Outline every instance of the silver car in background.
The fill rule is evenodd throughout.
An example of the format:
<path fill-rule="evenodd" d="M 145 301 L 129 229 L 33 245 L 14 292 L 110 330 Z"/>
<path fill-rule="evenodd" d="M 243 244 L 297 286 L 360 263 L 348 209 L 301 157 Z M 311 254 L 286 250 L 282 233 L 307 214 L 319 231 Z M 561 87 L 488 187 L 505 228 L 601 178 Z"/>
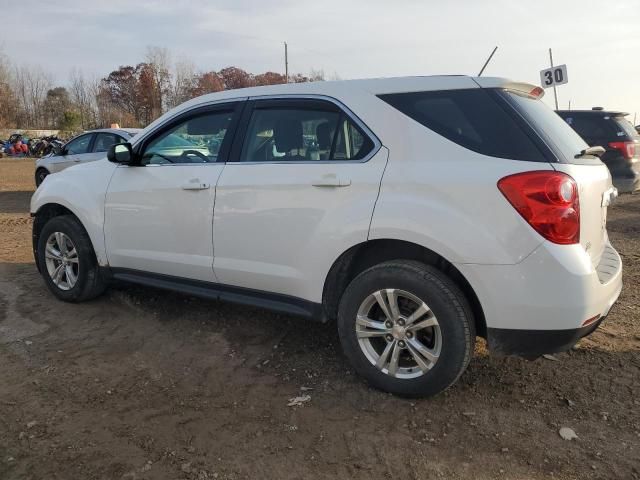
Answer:
<path fill-rule="evenodd" d="M 142 130 L 133 128 L 119 129 L 110 128 L 108 129 L 99 129 L 85 132 L 75 137 L 65 144 L 60 151 L 51 154 L 41 158 L 36 163 L 35 174 L 35 180 L 36 186 L 39 186 L 47 175 L 61 171 L 75 164 L 94 161 L 105 157 L 110 146 L 117 143 L 129 142 L 131 138 Z"/>

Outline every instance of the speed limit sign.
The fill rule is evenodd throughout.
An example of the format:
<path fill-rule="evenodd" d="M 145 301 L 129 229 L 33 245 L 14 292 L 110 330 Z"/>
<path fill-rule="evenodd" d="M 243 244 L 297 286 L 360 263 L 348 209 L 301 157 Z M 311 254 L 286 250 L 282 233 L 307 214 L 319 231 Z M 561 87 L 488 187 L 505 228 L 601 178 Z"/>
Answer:
<path fill-rule="evenodd" d="M 544 88 L 548 88 L 568 83 L 567 69 L 566 65 L 560 65 L 545 69 L 540 71 L 541 84 Z"/>

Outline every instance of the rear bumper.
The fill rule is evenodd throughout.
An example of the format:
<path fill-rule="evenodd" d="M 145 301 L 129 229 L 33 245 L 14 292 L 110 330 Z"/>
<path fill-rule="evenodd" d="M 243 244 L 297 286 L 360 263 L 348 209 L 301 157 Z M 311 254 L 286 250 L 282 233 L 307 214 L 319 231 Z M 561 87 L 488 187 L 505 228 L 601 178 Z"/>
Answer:
<path fill-rule="evenodd" d="M 607 241 L 599 266 L 594 267 L 589 256 L 580 245 L 561 246 L 545 242 L 521 263 L 513 265 L 478 265 L 460 264 L 456 265 L 472 286 L 482 307 L 487 326 L 487 338 L 489 349 L 498 353 L 533 356 L 567 350 L 581 338 L 595 330 L 620 295 L 622 287 L 622 264 L 620 256 Z M 601 319 L 584 327 L 585 322 L 595 317 Z"/>
<path fill-rule="evenodd" d="M 559 330 L 538 330 L 488 329 L 488 340 L 489 348 L 492 353 L 507 355 L 515 355 L 527 358 L 536 358 L 544 354 L 556 353 L 568 350 L 576 344 L 578 340 L 591 334 L 604 320 L 604 316 L 592 324 L 582 328 Z"/>

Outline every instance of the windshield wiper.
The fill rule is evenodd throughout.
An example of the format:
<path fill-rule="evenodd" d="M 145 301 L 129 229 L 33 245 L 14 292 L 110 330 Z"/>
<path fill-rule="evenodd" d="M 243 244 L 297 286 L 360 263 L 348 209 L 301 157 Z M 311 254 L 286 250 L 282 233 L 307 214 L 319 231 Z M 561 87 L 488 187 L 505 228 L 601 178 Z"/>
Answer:
<path fill-rule="evenodd" d="M 593 146 L 583 150 L 578 154 L 575 155 L 575 158 L 579 158 L 587 156 L 593 156 L 600 157 L 605 153 L 605 149 L 603 147 L 599 146 Z"/>

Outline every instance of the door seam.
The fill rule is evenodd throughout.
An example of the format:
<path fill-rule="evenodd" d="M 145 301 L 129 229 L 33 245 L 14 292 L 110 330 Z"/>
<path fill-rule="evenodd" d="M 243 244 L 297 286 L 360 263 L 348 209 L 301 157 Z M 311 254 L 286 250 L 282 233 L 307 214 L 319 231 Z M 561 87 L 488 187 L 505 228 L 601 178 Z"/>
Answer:
<path fill-rule="evenodd" d="M 381 149 L 383 148 L 386 152 L 385 164 L 379 181 L 378 190 L 374 203 L 371 214 L 367 234 L 366 240 L 369 241 L 371 233 L 371 228 L 376 207 L 380 196 L 382 183 L 389 161 L 389 153 L 390 155 L 389 149 L 385 146 L 381 144 Z"/>

